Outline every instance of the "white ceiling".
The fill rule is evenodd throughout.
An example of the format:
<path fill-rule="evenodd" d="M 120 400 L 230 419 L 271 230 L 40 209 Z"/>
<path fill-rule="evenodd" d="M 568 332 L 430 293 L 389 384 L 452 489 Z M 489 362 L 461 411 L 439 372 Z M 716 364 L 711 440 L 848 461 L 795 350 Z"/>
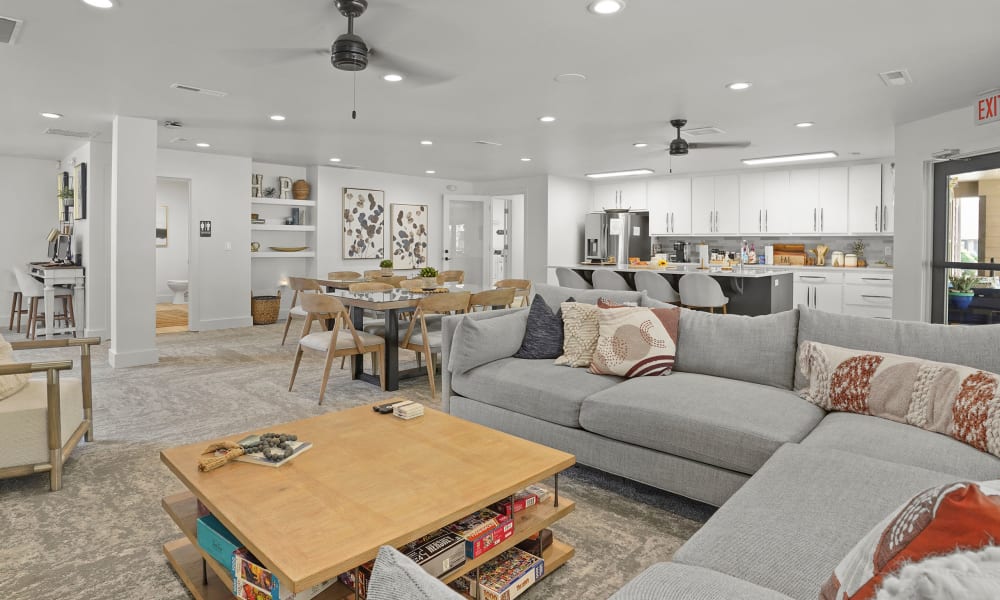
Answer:
<path fill-rule="evenodd" d="M 700 150 L 673 160 L 674 172 L 735 169 L 741 158 L 833 149 L 845 160 L 893 154 L 893 125 L 969 105 L 978 92 L 1000 85 L 995 58 L 1000 52 L 1000 2 L 989 0 L 838 0 L 830 3 L 795 0 L 631 0 L 625 12 L 608 18 L 590 15 L 583 0 L 370 0 L 369 12 L 356 21 L 356 31 L 372 45 L 455 77 L 438 85 L 388 84 L 373 70 L 358 74 L 359 120 L 351 121 L 351 74 L 337 71 L 320 55 L 284 62 L 268 49 L 323 48 L 347 27 L 330 0 L 119 0 L 120 7 L 102 12 L 75 0 L 0 0 L 0 15 L 26 21 L 16 46 L 0 46 L 0 153 L 59 159 L 81 142 L 41 134 L 46 127 L 99 131 L 101 139 L 110 139 L 110 119 L 117 114 L 184 121 L 182 132 L 160 130 L 159 146 L 193 150 L 193 141 L 209 141 L 212 151 L 286 164 L 325 164 L 332 155 L 367 169 L 420 175 L 435 168 L 438 177 L 485 180 L 550 173 L 578 177 L 587 172 L 642 167 L 666 173 L 669 162 L 665 151 L 632 149 L 635 140 L 664 143 L 671 135 L 667 120 L 686 116 L 690 126 L 716 125 L 727 132 L 690 141 L 749 139 L 754 144 L 746 149 Z M 878 72 L 908 68 L 914 83 L 897 89 L 884 86 Z M 226 98 L 216 98 L 170 90 L 174 81 L 229 92 Z M 559 85 L 552 77 L 569 71 L 587 74 L 585 83 Z M 731 92 L 723 84 L 741 79 L 754 82 L 750 91 Z M 40 110 L 64 113 L 60 121 L 42 119 Z M 480 138 L 504 143 L 500 148 L 471 144 Z M 536 119 L 546 113 L 559 119 L 547 126 Z M 267 120 L 274 112 L 289 117 L 283 124 Z M 816 121 L 815 128 L 796 129 L 797 121 Z M 184 145 L 169 142 L 178 134 L 192 140 Z M 420 139 L 433 139 L 433 147 L 419 146 Z"/>

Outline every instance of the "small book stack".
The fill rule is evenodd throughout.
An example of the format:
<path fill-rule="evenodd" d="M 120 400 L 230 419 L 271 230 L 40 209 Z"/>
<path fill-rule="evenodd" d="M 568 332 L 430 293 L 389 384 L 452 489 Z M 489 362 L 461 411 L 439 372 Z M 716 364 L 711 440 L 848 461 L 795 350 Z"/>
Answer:
<path fill-rule="evenodd" d="M 414 402 L 405 402 L 394 406 L 393 413 L 395 416 L 405 420 L 413 419 L 422 416 L 424 413 L 424 408 L 422 404 Z"/>

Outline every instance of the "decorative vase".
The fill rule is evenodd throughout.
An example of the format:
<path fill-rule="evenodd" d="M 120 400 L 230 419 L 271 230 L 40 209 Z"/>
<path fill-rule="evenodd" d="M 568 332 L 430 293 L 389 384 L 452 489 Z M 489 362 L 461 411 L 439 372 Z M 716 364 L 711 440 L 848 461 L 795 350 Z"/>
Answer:
<path fill-rule="evenodd" d="M 381 275 L 384 277 L 391 277 L 393 274 L 393 270 L 392 266 L 387 268 L 383 267 L 382 269 L 381 267 Z"/>
<path fill-rule="evenodd" d="M 963 292 L 949 291 L 949 298 L 952 308 L 963 310 L 967 309 L 971 303 L 974 297 L 974 292 Z"/>
<path fill-rule="evenodd" d="M 422 277 L 423 283 L 423 287 L 426 289 L 434 288 L 437 287 L 437 277 Z"/>
<path fill-rule="evenodd" d="M 311 186 L 306 180 L 297 180 L 292 185 L 292 193 L 293 199 L 300 200 L 308 200 L 311 193 Z"/>

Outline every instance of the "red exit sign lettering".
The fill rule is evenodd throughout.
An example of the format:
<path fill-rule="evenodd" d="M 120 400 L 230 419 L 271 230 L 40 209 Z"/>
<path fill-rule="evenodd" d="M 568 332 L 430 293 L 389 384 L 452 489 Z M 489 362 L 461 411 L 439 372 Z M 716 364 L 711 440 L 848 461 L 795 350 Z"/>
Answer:
<path fill-rule="evenodd" d="M 987 92 L 979 96 L 974 105 L 974 115 L 976 125 L 982 125 L 1000 120 L 1000 89 Z"/>

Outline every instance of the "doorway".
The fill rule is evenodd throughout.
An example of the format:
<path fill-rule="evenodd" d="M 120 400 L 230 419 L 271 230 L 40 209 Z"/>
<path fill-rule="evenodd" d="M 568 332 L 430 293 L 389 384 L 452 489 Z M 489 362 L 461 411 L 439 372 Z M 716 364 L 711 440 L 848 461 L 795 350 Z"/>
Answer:
<path fill-rule="evenodd" d="M 996 262 L 1000 255 L 1000 152 L 966 159 L 952 160 L 934 165 L 934 202 L 932 282 L 932 321 L 938 323 L 972 325 L 1000 323 L 1000 265 Z"/>
<path fill-rule="evenodd" d="M 519 212 L 523 214 L 524 194 L 514 194 L 501 196 L 477 195 L 445 195 L 444 200 L 444 220 L 443 269 L 465 271 L 465 283 L 487 287 L 499 280 L 522 276 L 523 271 L 522 254 L 523 241 L 520 237 L 516 218 Z"/>
<path fill-rule="evenodd" d="M 191 319 L 189 307 L 191 295 L 190 284 L 190 221 L 191 209 L 190 180 L 160 177 L 157 181 L 155 214 L 156 218 L 155 244 L 156 250 L 156 335 L 189 331 Z"/>

